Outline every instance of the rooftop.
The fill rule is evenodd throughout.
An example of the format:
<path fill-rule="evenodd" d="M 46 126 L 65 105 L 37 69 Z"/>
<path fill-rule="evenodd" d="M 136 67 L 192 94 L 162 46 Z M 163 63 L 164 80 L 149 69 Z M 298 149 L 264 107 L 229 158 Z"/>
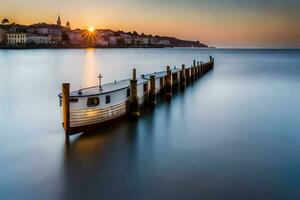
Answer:
<path fill-rule="evenodd" d="M 117 81 L 113 83 L 107 83 L 102 85 L 100 90 L 99 86 L 95 86 L 87 88 L 84 88 L 80 90 L 73 91 L 70 93 L 70 97 L 82 97 L 91 96 L 109 93 L 114 91 L 121 90 L 125 88 L 129 88 L 130 86 L 130 79 L 124 79 L 126 80 Z M 138 78 L 137 80 L 139 85 L 140 84 L 147 82 L 147 80 L 146 79 Z M 81 94 L 78 92 L 81 91 Z M 62 94 L 58 95 L 61 96 L 61 95 Z"/>

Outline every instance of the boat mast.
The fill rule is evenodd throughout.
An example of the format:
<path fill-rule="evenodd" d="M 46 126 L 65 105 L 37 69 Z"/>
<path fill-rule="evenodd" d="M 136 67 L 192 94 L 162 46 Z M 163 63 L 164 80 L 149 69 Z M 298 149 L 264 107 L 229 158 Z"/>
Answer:
<path fill-rule="evenodd" d="M 99 90 L 102 90 L 101 80 L 103 77 L 101 74 L 101 72 L 98 77 L 99 81 Z"/>

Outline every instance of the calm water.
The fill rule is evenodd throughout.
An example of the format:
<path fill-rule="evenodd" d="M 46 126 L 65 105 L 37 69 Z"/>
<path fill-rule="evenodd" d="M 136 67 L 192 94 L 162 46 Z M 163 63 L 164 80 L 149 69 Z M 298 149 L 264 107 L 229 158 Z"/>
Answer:
<path fill-rule="evenodd" d="M 278 50 L 154 49 L 115 49 L 99 50 L 0 50 L 0 199 L 300 199 L 300 50 Z M 166 65 L 179 66 L 183 63 L 192 64 L 192 59 L 206 60 L 210 54 L 216 59 L 215 69 L 182 93 L 176 94 L 170 104 L 161 102 L 153 112 L 148 111 L 136 122 L 123 120 L 95 133 L 73 136 L 69 145 L 65 143 L 63 130 L 60 124 L 57 95 L 63 82 L 70 82 L 72 90 L 97 84 L 97 75 L 100 71 L 104 76 L 104 83 L 129 77 L 132 67 L 136 67 L 139 74 L 162 70 Z"/>

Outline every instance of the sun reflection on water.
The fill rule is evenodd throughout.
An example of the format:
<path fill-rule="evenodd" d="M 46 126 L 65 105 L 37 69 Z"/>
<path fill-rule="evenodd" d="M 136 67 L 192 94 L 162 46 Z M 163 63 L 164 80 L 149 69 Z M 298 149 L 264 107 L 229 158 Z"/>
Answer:
<path fill-rule="evenodd" d="M 87 48 L 89 49 L 86 49 L 85 63 L 83 71 L 84 71 L 83 76 L 83 83 L 84 87 L 88 87 L 95 86 L 97 83 L 97 72 L 98 74 L 96 67 L 95 53 L 95 49 L 91 48 Z"/>

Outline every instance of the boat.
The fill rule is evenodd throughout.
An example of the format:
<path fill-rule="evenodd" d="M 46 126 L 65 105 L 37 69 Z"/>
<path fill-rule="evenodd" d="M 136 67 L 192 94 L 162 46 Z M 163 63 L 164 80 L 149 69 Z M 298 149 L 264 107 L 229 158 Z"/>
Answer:
<path fill-rule="evenodd" d="M 194 65 L 186 68 L 182 64 L 182 69 L 172 68 L 172 69 L 168 66 L 166 71 L 155 72 L 150 74 L 142 75 L 136 79 L 136 70 L 133 68 L 133 75 L 132 79 L 127 79 L 101 85 L 101 74 L 98 76 L 99 80 L 99 85 L 91 87 L 85 88 L 70 92 L 68 83 L 66 83 L 67 87 L 64 88 L 64 83 L 63 86 L 63 92 L 57 96 L 59 96 L 62 123 L 65 129 L 66 134 L 69 135 L 87 131 L 92 129 L 94 130 L 106 124 L 123 117 L 130 113 L 131 115 L 138 114 L 135 109 L 139 110 L 139 107 L 149 100 L 149 102 L 156 103 L 156 94 L 164 91 L 166 97 L 170 97 L 172 94 L 172 86 L 180 83 L 181 85 L 186 83 L 185 78 L 189 78 L 196 77 L 196 72 L 201 75 L 204 70 L 213 67 L 213 60 L 211 58 L 209 63 L 196 65 L 194 59 Z M 184 81 L 181 80 L 184 75 Z"/>
<path fill-rule="evenodd" d="M 108 83 L 101 85 L 85 88 L 70 92 L 69 100 L 70 116 L 70 133 L 76 133 L 100 127 L 114 120 L 124 117 L 129 111 L 130 85 L 130 79 L 124 79 L 126 80 L 116 81 L 112 83 Z M 138 102 L 141 106 L 147 101 L 150 84 L 150 76 L 155 74 L 156 93 L 160 93 L 164 87 L 165 78 L 167 73 L 166 70 L 145 75 L 141 75 L 141 77 L 137 78 L 137 92 Z M 61 118 L 63 122 L 62 109 L 62 94 L 59 94 L 60 107 L 61 111 Z M 178 72 L 179 74 L 180 70 L 172 69 L 172 73 Z"/>

